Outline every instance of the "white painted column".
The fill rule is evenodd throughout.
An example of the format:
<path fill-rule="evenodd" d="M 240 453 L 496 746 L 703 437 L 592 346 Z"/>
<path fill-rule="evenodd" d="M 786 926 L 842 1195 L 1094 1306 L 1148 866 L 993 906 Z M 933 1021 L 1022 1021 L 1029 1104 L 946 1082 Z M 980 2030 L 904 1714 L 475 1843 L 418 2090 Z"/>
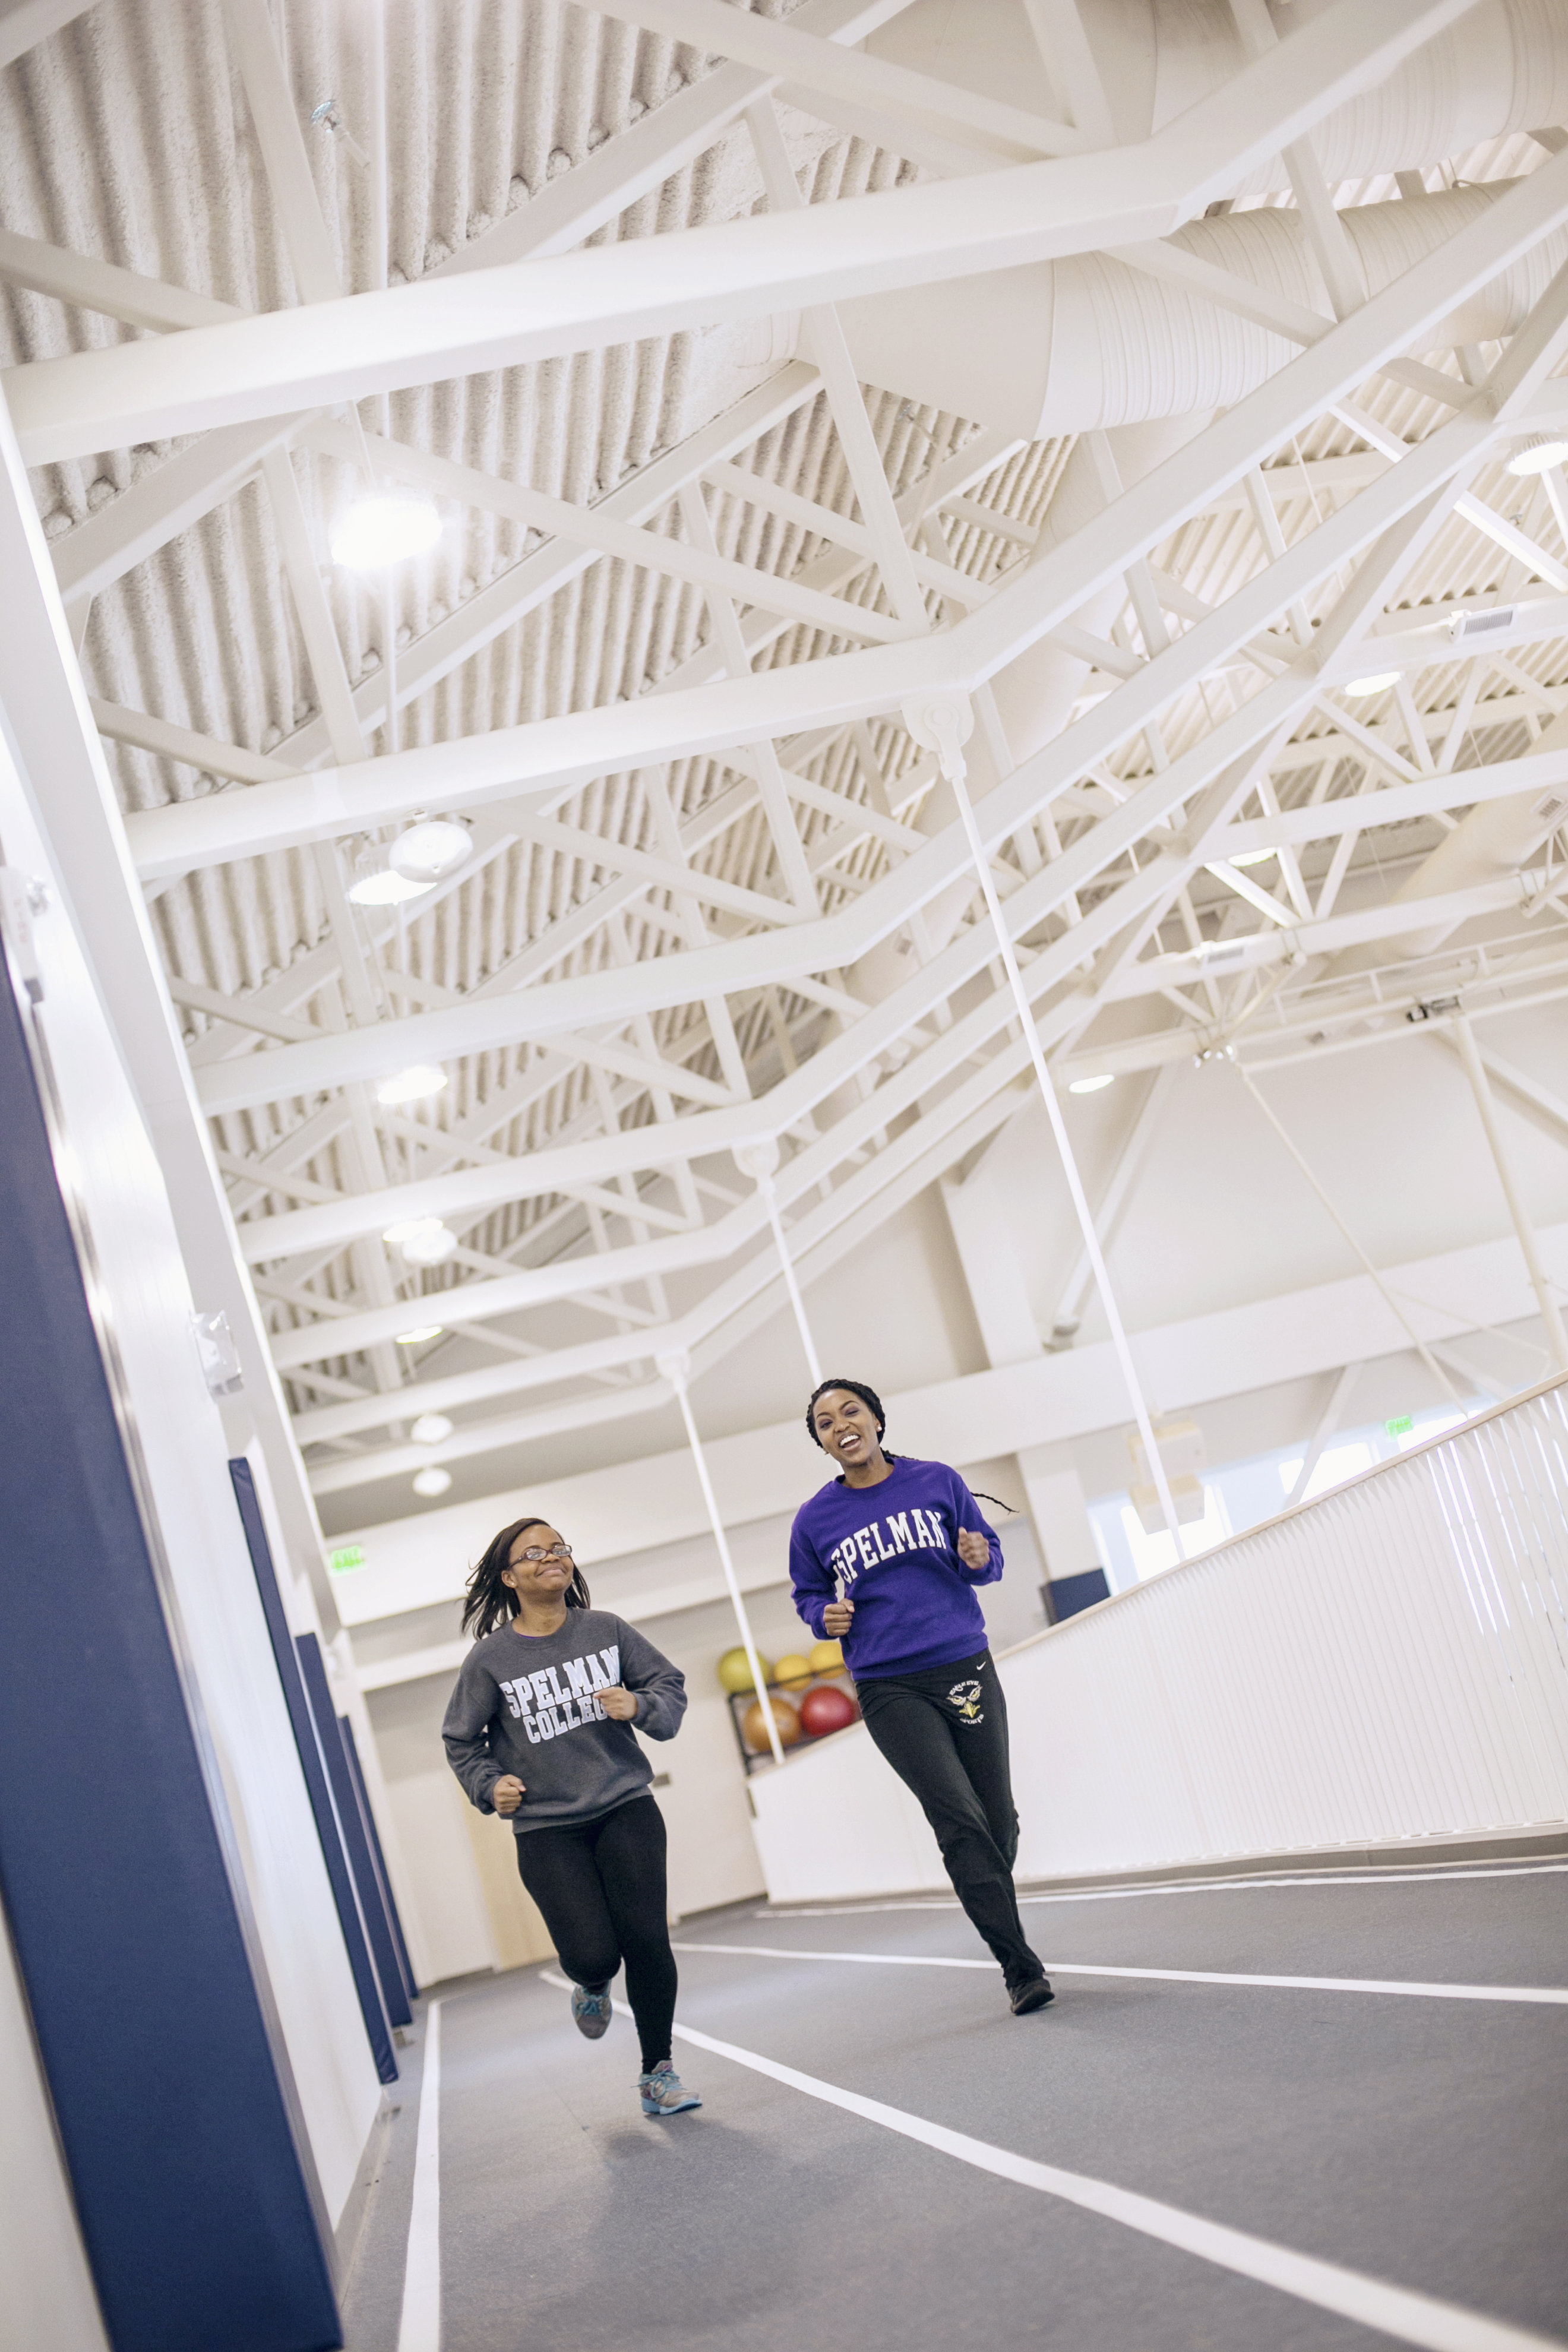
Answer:
<path fill-rule="evenodd" d="M 1016 1459 L 1047 1579 L 1052 1581 L 1087 1572 L 1102 1565 L 1080 1479 L 1067 1445 L 1058 1442 L 1019 1449 Z"/>

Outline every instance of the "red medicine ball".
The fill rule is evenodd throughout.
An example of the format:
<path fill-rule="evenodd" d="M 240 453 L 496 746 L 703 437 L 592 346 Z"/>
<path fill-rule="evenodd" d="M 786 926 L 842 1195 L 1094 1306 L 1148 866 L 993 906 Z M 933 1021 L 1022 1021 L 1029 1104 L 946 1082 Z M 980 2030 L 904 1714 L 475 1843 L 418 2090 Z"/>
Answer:
<path fill-rule="evenodd" d="M 825 1685 L 810 1690 L 800 1703 L 799 1715 L 802 1728 L 808 1738 L 817 1738 L 845 1728 L 858 1718 L 858 1709 L 854 1700 L 843 1690 L 834 1685 Z"/>

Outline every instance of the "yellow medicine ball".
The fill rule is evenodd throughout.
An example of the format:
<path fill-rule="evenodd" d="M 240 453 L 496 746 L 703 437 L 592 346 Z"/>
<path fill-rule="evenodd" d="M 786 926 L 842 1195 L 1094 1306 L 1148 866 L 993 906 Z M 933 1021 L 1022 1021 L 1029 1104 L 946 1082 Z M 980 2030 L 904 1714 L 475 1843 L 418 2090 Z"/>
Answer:
<path fill-rule="evenodd" d="M 744 1646 L 737 1646 L 726 1652 L 718 1662 L 717 1674 L 721 1686 L 728 1693 L 740 1693 L 755 1688 L 750 1663 Z M 772 1680 L 772 1669 L 768 1661 L 759 1655 L 759 1662 L 764 1681 Z"/>
<path fill-rule="evenodd" d="M 816 1643 L 810 1652 L 809 1664 L 810 1671 L 815 1675 L 822 1675 L 843 1671 L 843 1654 L 839 1642 L 825 1640 Z"/>
<path fill-rule="evenodd" d="M 787 1690 L 804 1689 L 811 1679 L 813 1669 L 807 1657 L 791 1653 L 779 1659 L 773 1668 L 771 1679 L 779 1685 Z"/>

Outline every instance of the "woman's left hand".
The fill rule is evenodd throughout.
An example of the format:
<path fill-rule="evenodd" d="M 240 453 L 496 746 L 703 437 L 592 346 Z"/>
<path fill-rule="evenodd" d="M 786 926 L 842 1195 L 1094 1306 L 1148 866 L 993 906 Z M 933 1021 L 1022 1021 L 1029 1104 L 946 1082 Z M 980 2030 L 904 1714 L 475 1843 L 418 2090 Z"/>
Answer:
<path fill-rule="evenodd" d="M 990 1560 L 990 1540 L 984 1534 L 977 1531 L 961 1530 L 957 1537 L 957 1549 L 962 1563 L 973 1570 L 988 1567 Z"/>
<path fill-rule="evenodd" d="M 604 1688 L 596 1694 L 599 1704 L 605 1713 L 616 1720 L 630 1721 L 635 1719 L 637 1712 L 637 1695 L 618 1685 Z"/>

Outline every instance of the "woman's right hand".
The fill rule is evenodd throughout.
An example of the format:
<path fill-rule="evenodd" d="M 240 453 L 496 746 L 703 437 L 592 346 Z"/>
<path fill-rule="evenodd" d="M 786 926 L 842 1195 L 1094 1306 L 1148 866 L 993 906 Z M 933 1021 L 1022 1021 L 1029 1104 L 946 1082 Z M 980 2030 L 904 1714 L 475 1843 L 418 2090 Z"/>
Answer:
<path fill-rule="evenodd" d="M 825 1637 L 839 1640 L 848 1633 L 854 1612 L 854 1602 L 845 1600 L 828 1604 L 824 1611 L 823 1626 Z"/>
<path fill-rule="evenodd" d="M 503 1774 L 491 1786 L 490 1798 L 497 1814 L 504 1818 L 514 1814 L 519 1809 L 525 1792 L 525 1786 L 516 1775 Z"/>

